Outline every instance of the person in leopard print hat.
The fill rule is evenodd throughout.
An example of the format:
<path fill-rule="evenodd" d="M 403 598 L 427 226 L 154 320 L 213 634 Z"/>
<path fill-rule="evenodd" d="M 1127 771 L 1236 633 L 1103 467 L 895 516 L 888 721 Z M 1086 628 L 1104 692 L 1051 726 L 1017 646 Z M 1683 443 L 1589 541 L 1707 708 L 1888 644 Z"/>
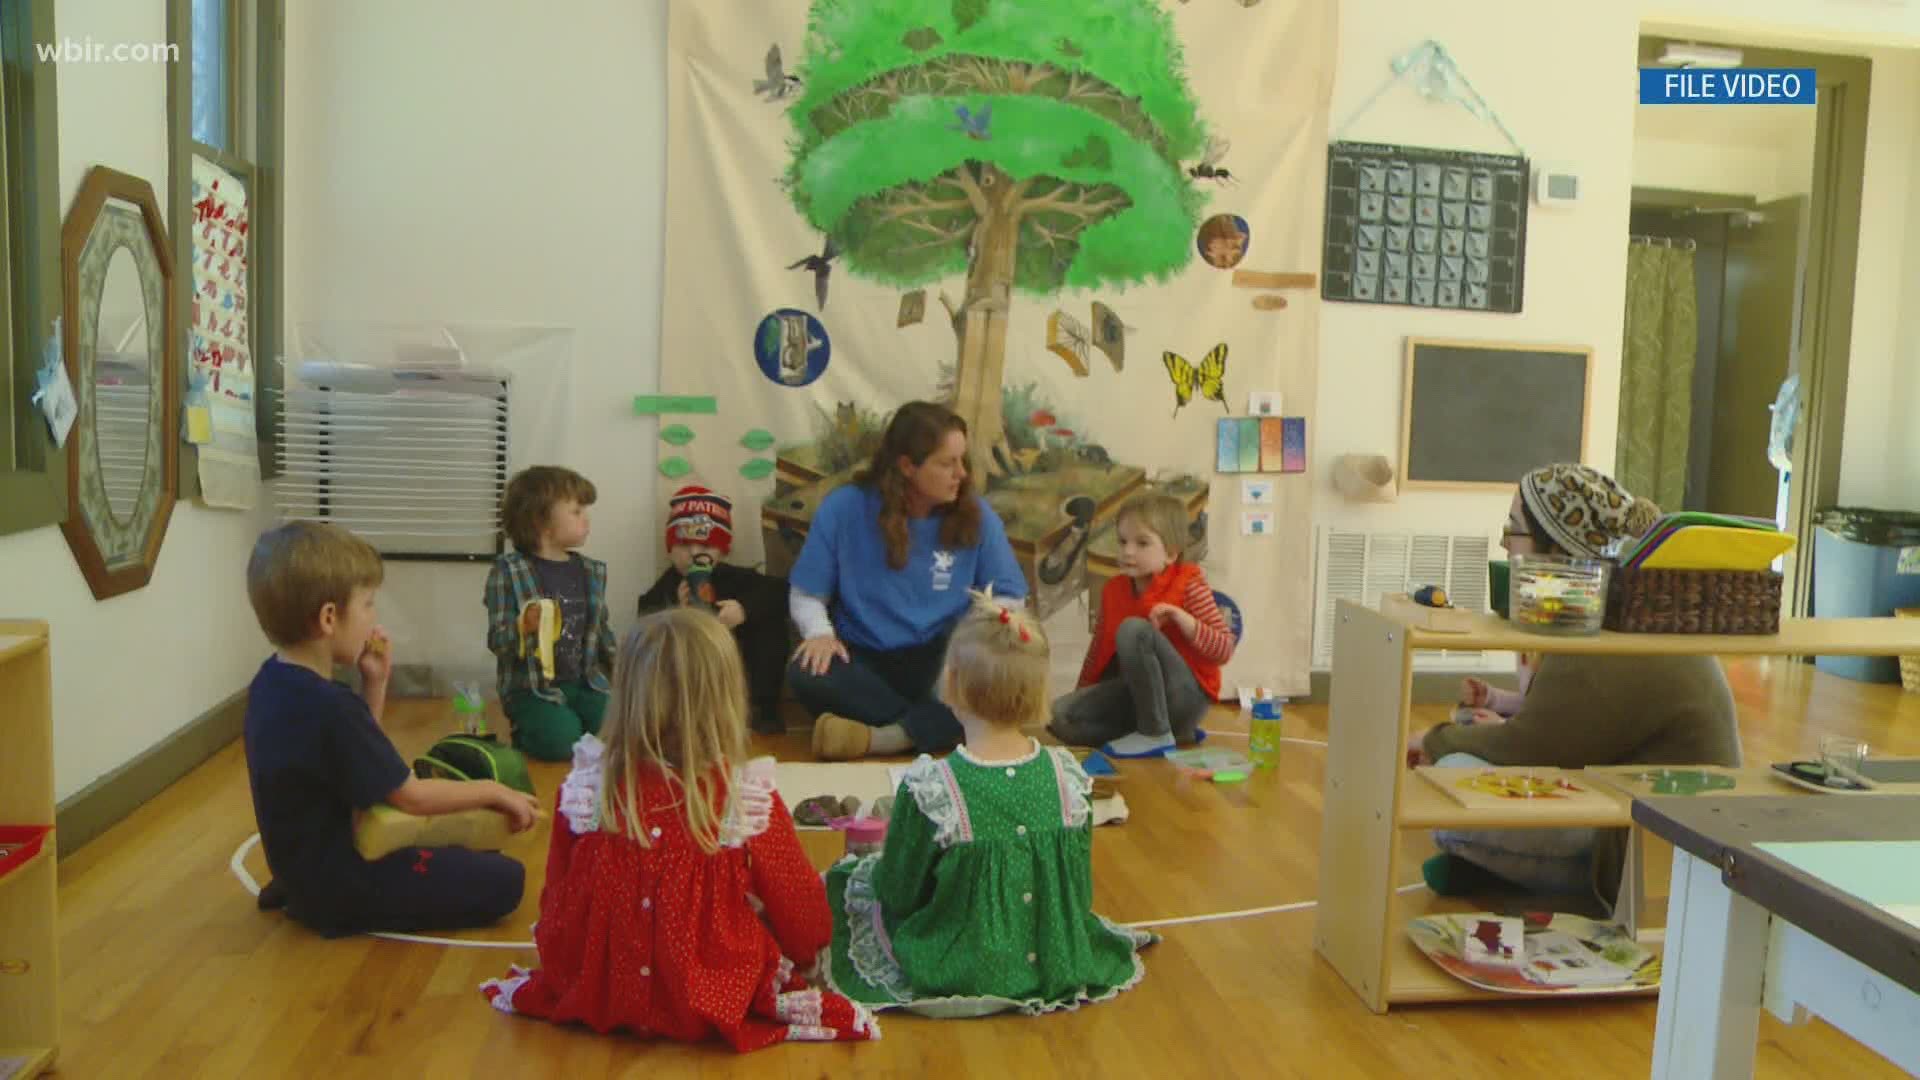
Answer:
<path fill-rule="evenodd" d="M 1718 659 L 1711 656 L 1549 654 L 1542 656 L 1511 717 L 1505 720 L 1479 709 L 1474 723 L 1447 722 L 1413 734 L 1408 762 L 1452 767 L 1549 766 L 1567 769 L 1630 764 L 1740 765 L 1742 757 L 1734 700 Z M 1613 902 L 1624 870 L 1625 829 L 1562 829 L 1492 830 L 1436 830 L 1434 840 L 1441 853 L 1423 863 L 1423 876 L 1432 891 L 1446 896 L 1508 891 L 1557 896 L 1592 893 L 1605 904 Z M 1661 514 L 1655 505 L 1628 492 L 1611 477 L 1584 465 L 1556 464 L 1526 473 L 1510 506 L 1501 544 L 1511 554 L 1603 558 L 1617 542 L 1633 540 L 1653 527 Z"/>
<path fill-rule="evenodd" d="M 1662 512 L 1653 502 L 1633 495 L 1612 478 L 1591 467 L 1577 464 L 1555 464 L 1532 470 L 1521 479 L 1511 516 L 1525 526 L 1524 538 L 1532 542 L 1534 550 L 1515 553 L 1553 554 L 1562 553 L 1576 557 L 1603 558 L 1616 543 L 1637 539 L 1653 526 Z M 1509 539 L 1518 539 L 1510 522 Z"/>

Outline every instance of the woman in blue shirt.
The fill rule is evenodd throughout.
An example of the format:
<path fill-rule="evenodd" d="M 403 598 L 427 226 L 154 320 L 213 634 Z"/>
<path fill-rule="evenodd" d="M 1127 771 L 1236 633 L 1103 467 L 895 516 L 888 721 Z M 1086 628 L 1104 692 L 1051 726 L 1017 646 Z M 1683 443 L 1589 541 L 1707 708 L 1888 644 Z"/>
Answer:
<path fill-rule="evenodd" d="M 966 469 L 967 426 L 954 412 L 933 402 L 908 402 L 895 413 L 868 467 L 822 500 L 790 577 L 790 611 L 804 639 L 787 673 L 794 697 L 816 715 L 812 749 L 821 760 L 948 750 L 960 743 L 963 730 L 936 692 L 948 636 L 969 605 L 969 590 L 983 589 L 1011 607 L 1022 603 L 1028 590 L 999 518 L 973 489 Z"/>

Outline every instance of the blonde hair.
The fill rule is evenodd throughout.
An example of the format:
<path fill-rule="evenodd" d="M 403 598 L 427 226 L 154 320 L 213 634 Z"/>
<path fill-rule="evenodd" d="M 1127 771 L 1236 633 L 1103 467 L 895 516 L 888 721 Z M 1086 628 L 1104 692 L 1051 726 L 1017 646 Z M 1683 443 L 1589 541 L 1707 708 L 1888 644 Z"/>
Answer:
<path fill-rule="evenodd" d="M 1171 562 L 1179 562 L 1188 544 L 1189 520 L 1185 504 L 1174 496 L 1156 492 L 1148 492 L 1131 497 L 1122 504 L 1115 516 L 1116 530 L 1120 522 L 1129 520 L 1157 536 L 1166 548 Z"/>
<path fill-rule="evenodd" d="M 616 662 L 612 698 L 599 736 L 605 746 L 599 800 L 600 821 L 646 848 L 650 843 L 638 790 L 641 767 L 657 766 L 679 787 L 688 831 L 702 850 L 710 854 L 718 850 L 725 806 L 721 805 L 731 767 L 747 756 L 745 675 L 736 645 L 728 629 L 713 615 L 694 608 L 670 608 L 643 618 L 623 639 Z"/>
<path fill-rule="evenodd" d="M 380 554 L 371 544 L 347 530 L 330 524 L 296 521 L 263 532 L 255 543 L 247 565 L 247 593 L 260 627 L 273 646 L 285 648 L 303 644 L 315 637 L 318 614 L 327 602 L 344 611 L 356 587 L 375 588 L 383 582 L 384 568 Z"/>
<path fill-rule="evenodd" d="M 1049 643 L 1040 625 L 1024 610 L 1008 610 L 996 604 L 989 593 L 974 592 L 971 608 L 954 629 L 948 645 L 945 688 L 949 704 L 999 727 L 1024 727 L 1043 722 L 1048 712 Z"/>

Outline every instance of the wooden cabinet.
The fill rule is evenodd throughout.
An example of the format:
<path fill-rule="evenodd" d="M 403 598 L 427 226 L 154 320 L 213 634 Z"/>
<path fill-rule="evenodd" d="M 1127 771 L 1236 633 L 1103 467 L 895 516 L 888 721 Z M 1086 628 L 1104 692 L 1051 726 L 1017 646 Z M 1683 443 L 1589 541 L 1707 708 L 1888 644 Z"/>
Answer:
<path fill-rule="evenodd" d="M 53 1066 L 58 1042 L 58 988 L 55 837 L 48 834 L 35 855 L 0 874 L 0 1073 L 15 1078 L 32 1077 Z M 50 655 L 46 623 L 0 620 L 0 826 L 52 826 L 54 819 Z"/>

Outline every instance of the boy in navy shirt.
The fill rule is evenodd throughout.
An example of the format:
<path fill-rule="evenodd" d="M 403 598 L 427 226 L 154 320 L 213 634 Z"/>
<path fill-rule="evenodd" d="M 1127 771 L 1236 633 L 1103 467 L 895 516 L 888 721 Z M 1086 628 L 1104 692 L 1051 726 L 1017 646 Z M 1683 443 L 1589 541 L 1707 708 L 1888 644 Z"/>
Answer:
<path fill-rule="evenodd" d="M 276 648 L 251 684 L 244 726 L 245 749 L 257 824 L 273 880 L 259 895 L 262 909 L 284 906 L 294 918 L 328 937 L 366 931 L 472 927 L 495 922 L 517 908 L 524 886 L 524 868 L 506 855 L 455 848 L 407 848 L 370 864 L 358 855 L 353 842 L 354 812 L 383 801 L 407 813 L 426 816 L 476 808 L 497 809 L 518 833 L 534 824 L 534 799 L 493 782 L 416 779 L 376 722 L 383 708 L 392 667 L 387 638 L 375 624 L 375 593 L 384 576 L 380 556 L 367 542 L 335 526 L 297 521 L 268 531 L 257 542 L 247 566 L 248 595 L 262 629 Z M 363 678 L 365 699 L 331 680 L 336 664 L 356 664 Z"/>

